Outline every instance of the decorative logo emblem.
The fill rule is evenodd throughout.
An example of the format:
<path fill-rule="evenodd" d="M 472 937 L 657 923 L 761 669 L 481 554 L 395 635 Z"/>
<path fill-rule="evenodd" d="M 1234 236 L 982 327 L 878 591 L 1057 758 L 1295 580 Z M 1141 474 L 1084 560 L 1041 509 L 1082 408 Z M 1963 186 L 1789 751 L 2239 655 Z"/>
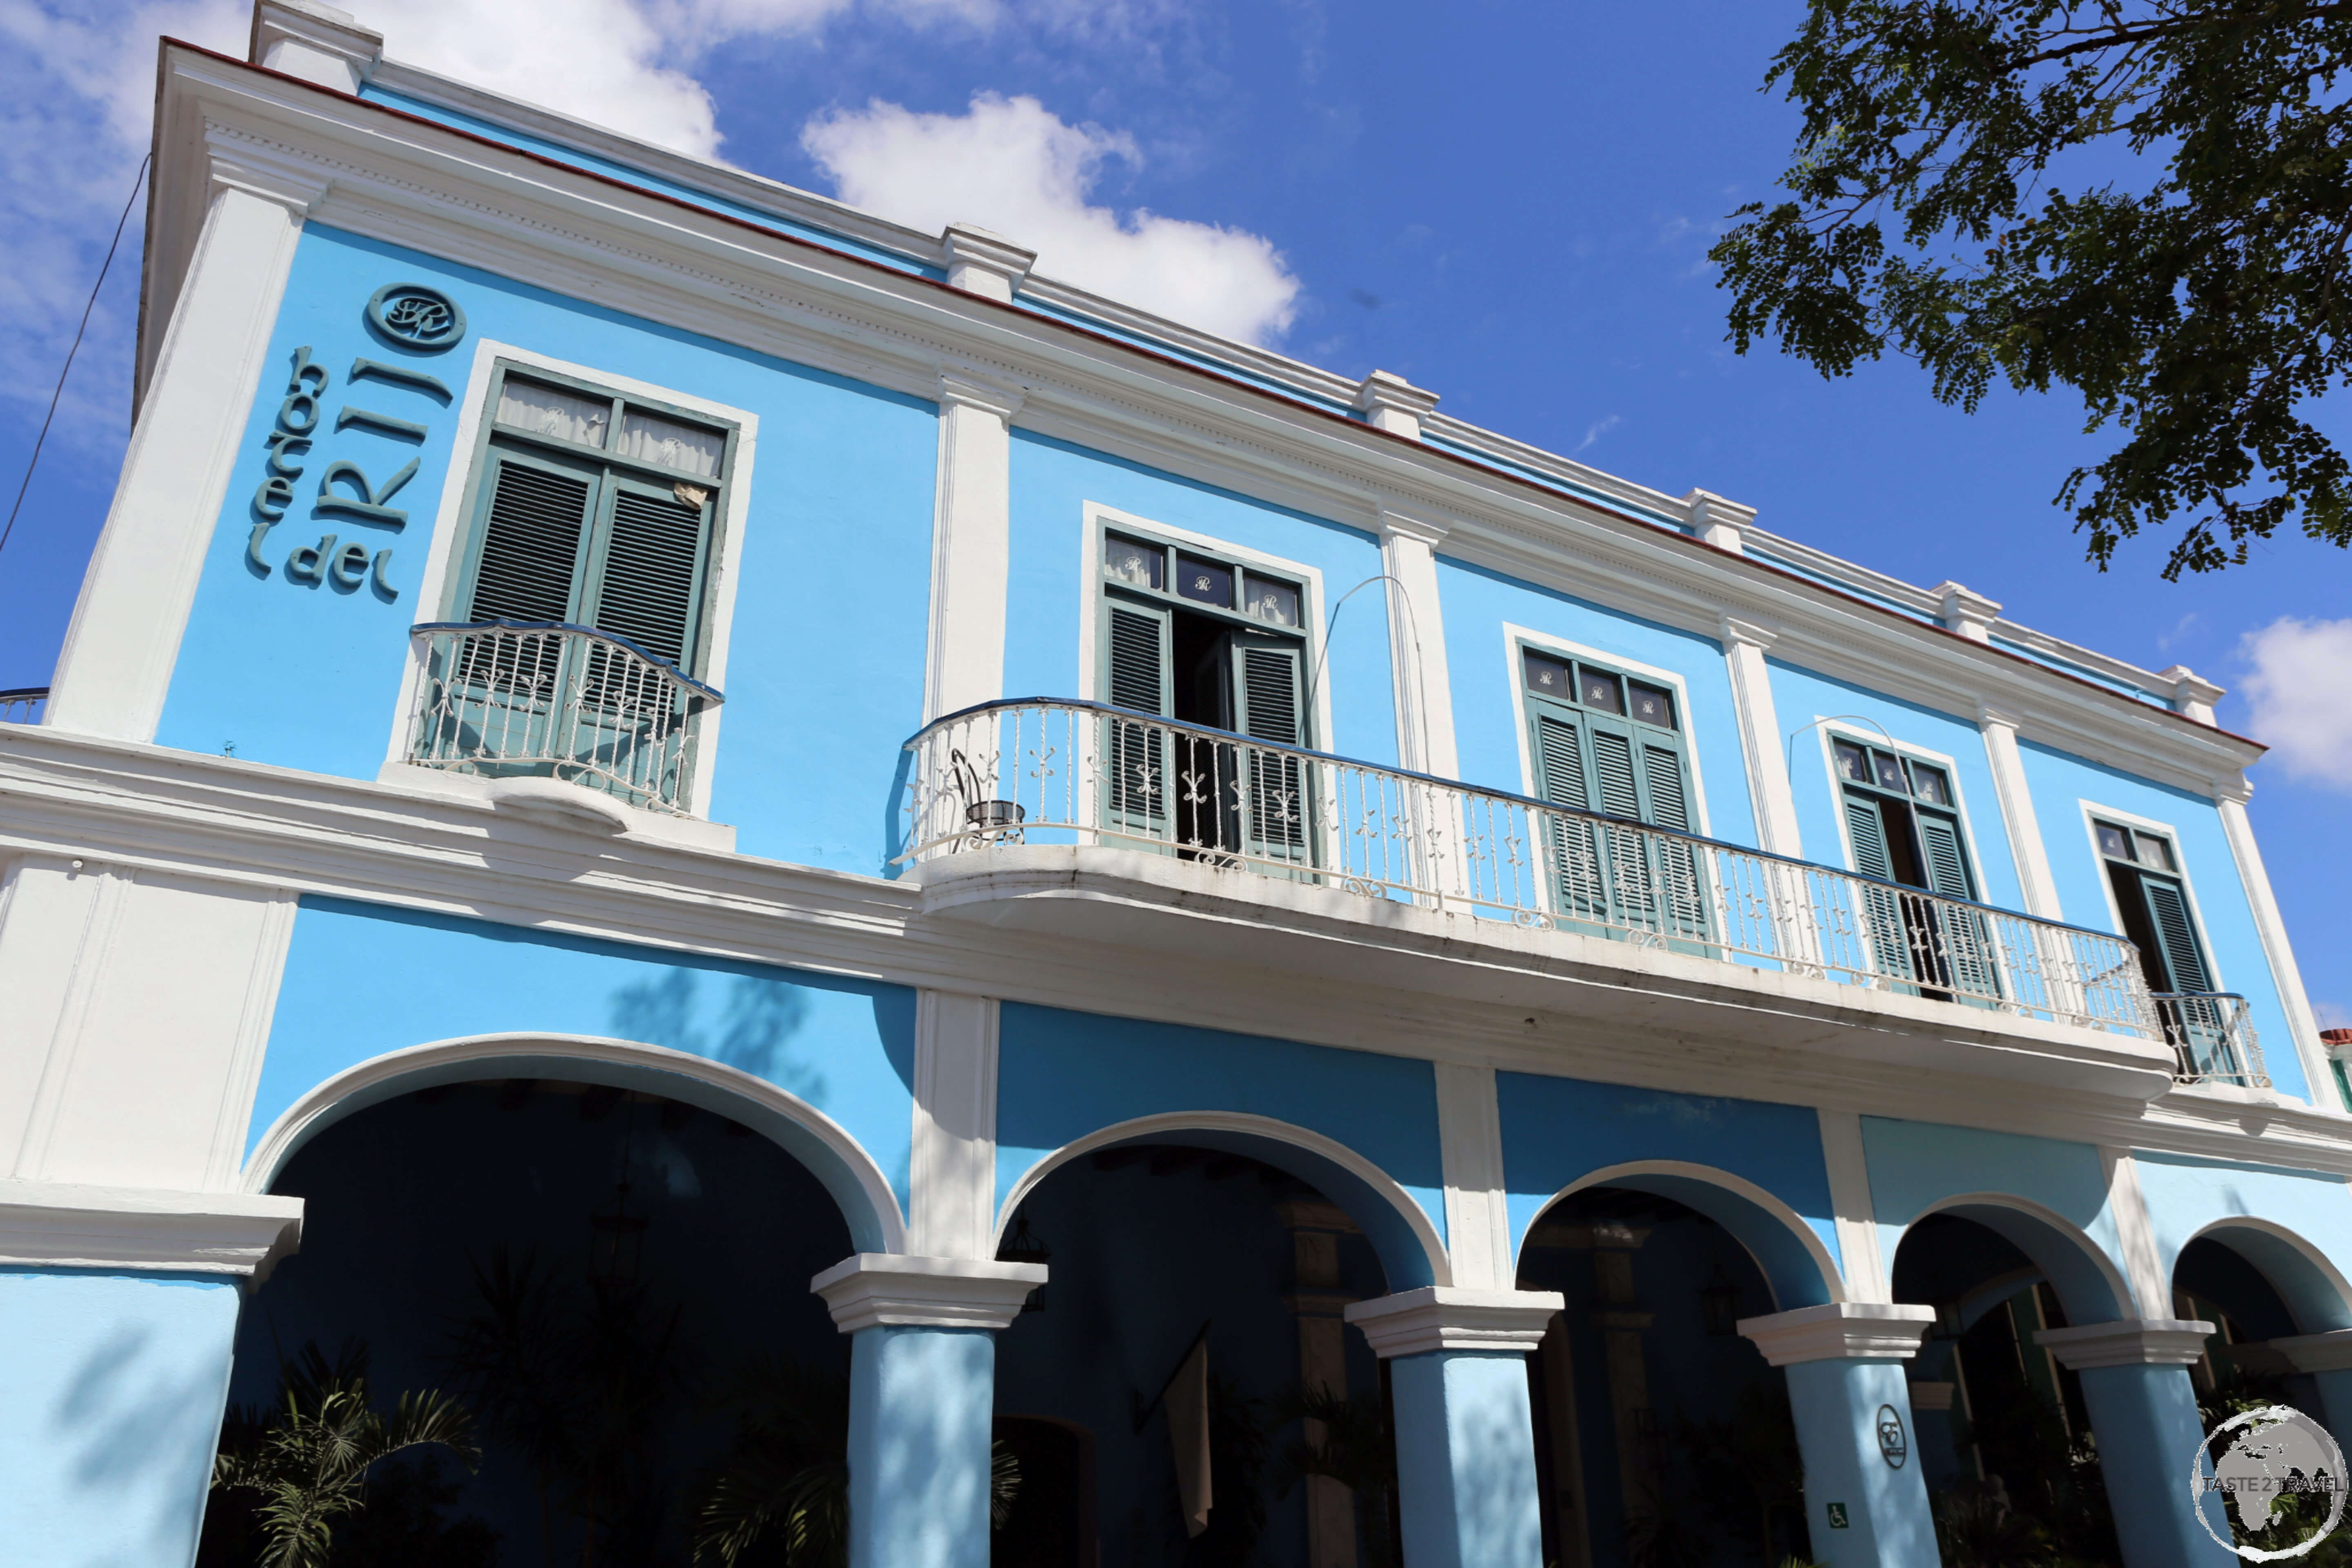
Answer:
<path fill-rule="evenodd" d="M 2347 1474 L 2344 1458 L 2333 1437 L 2315 1419 L 2289 1406 L 2270 1406 L 2240 1413 L 2219 1425 L 2200 1442 L 2192 1454 L 2189 1479 L 2192 1505 L 2208 1533 L 2219 1543 L 2248 1562 L 2281 1561 L 2303 1556 L 2336 1531 L 2344 1510 Z M 2232 1504 L 2236 1510 L 2234 1533 L 2227 1511 Z"/>
<path fill-rule="evenodd" d="M 1907 1460 L 1907 1440 L 1905 1426 L 1898 1414 L 1891 1405 L 1882 1405 L 1876 1416 L 1876 1437 L 1883 1458 L 1890 1468 L 1900 1469 Z"/>
<path fill-rule="evenodd" d="M 413 283 L 394 283 L 378 289 L 366 304 L 365 316 L 371 325 L 385 338 L 401 346 L 425 353 L 440 353 L 455 345 L 466 333 L 464 311 L 447 295 L 435 289 Z"/>

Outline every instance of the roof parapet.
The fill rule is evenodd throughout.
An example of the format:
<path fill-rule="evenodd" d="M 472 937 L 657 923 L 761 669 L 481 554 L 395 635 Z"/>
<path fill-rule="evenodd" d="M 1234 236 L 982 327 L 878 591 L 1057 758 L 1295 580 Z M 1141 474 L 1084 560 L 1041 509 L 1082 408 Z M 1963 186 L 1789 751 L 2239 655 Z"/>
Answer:
<path fill-rule="evenodd" d="M 1368 423 L 1382 431 L 1417 440 L 1423 437 L 1422 419 L 1433 411 L 1440 399 L 1437 394 L 1418 387 L 1401 377 L 1376 368 L 1364 378 L 1355 393 L 1354 406 L 1366 415 Z"/>
<path fill-rule="evenodd" d="M 948 283 L 953 287 L 1004 303 L 1011 303 L 1037 259 L 1037 253 L 1019 247 L 1001 236 L 971 224 L 951 223 L 941 233 L 941 247 L 947 258 Z"/>
<path fill-rule="evenodd" d="M 1758 515 L 1758 510 L 1696 487 L 1682 498 L 1689 514 L 1690 526 L 1697 538 L 1706 544 L 1734 553 L 1744 553 L 1743 533 Z"/>
<path fill-rule="evenodd" d="M 248 58 L 252 63 L 339 91 L 355 93 L 366 84 L 383 58 L 383 35 L 361 26 L 352 14 L 311 0 L 258 0 L 254 10 Z"/>
<path fill-rule="evenodd" d="M 1991 626 L 2000 617 L 2001 605 L 1955 582 L 1948 579 L 1927 591 L 1938 603 L 1937 616 L 1945 628 L 1958 635 L 1980 643 L 1990 643 Z"/>
<path fill-rule="evenodd" d="M 2174 665 L 2158 673 L 2158 679 L 2170 682 L 2169 700 L 2173 710 L 2193 721 L 2210 727 L 2218 727 L 2215 705 L 2227 689 L 2198 676 L 2186 665 Z"/>

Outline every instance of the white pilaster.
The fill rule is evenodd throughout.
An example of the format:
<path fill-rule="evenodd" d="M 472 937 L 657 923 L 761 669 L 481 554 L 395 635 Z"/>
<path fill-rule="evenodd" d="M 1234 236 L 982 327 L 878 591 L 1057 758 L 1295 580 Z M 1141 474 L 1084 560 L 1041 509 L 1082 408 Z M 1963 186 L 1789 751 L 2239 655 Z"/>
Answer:
<path fill-rule="evenodd" d="M 2025 910 L 2038 917 L 2057 921 L 2063 917 L 2017 741 L 2018 720 L 2006 713 L 1980 704 L 1979 725 L 2006 835 L 2011 846 Z"/>
<path fill-rule="evenodd" d="M 994 999 L 926 989 L 918 994 L 908 1247 L 915 1254 L 958 1259 L 993 1260 L 999 1003 Z"/>
<path fill-rule="evenodd" d="M 2116 1225 L 2126 1274 L 2141 1314 L 2160 1316 L 2171 1307 L 2171 1289 L 2160 1257 L 2131 1150 L 2103 1145 L 2099 1150 L 2107 1186 L 2109 1212 Z"/>
<path fill-rule="evenodd" d="M 1384 1359 L 1419 1355 L 1440 1351 L 1465 1351 L 1528 1354 L 1541 1342 L 1553 1314 L 1564 1310 L 1564 1298 L 1558 1292 L 1473 1289 L 1456 1287 L 1425 1287 L 1348 1305 L 1344 1316 L 1362 1331 L 1378 1357 Z"/>
<path fill-rule="evenodd" d="M 925 709 L 926 721 L 1001 697 L 1009 567 L 1009 422 L 1023 402 L 1021 390 L 980 375 L 950 370 L 942 372 L 939 380 L 940 429 Z"/>
<path fill-rule="evenodd" d="M 296 1249 L 301 1235 L 304 1199 L 273 1194 L 197 1193 L 0 1180 L 0 1266 L 44 1268 L 95 1268 L 111 1271 L 246 1276 L 259 1283 L 279 1258 Z"/>
<path fill-rule="evenodd" d="M 812 1278 L 811 1289 L 824 1300 L 840 1332 L 854 1334 L 867 1329 L 901 1327 L 1003 1330 L 1019 1314 L 1029 1294 L 1047 1280 L 1046 1266 L 863 1252 Z"/>
<path fill-rule="evenodd" d="M 1757 509 L 1696 488 L 1683 497 L 1695 534 L 1703 543 L 1735 553 L 1744 553 L 1744 530 L 1757 517 Z"/>
<path fill-rule="evenodd" d="M 1765 654 L 1778 635 L 1771 629 L 1726 614 L 1718 623 L 1756 815 L 1760 848 L 1791 858 L 1802 858 L 1801 838 Z"/>
<path fill-rule="evenodd" d="M 969 224 L 956 223 L 949 225 L 941 236 L 942 249 L 947 258 L 948 282 L 953 287 L 1004 303 L 1012 302 L 1036 259 L 1036 253 L 1019 247 L 991 231 Z"/>
<path fill-rule="evenodd" d="M 269 166 L 215 146 L 207 213 L 130 440 L 118 486 L 60 653 L 45 721 L 49 726 L 141 742 L 152 740 L 194 593 L 257 387 L 302 222 L 328 186 L 296 171 Z"/>
<path fill-rule="evenodd" d="M 1851 1300 L 1883 1304 L 1892 1300 L 1890 1283 L 1884 1260 L 1868 1175 L 1866 1156 L 1858 1113 L 1823 1109 L 1817 1112 L 1844 1278 Z"/>
<path fill-rule="evenodd" d="M 1770 1365 L 1782 1366 L 1830 1360 L 1909 1360 L 1936 1320 L 1934 1308 L 1916 1304 L 1845 1302 L 1814 1306 L 1738 1321 L 1738 1331 L 1756 1343 Z"/>
<path fill-rule="evenodd" d="M 1491 1068 L 1439 1063 L 1434 1066 L 1452 1279 L 1454 1286 L 1472 1290 L 1511 1291 L 1517 1282 L 1512 1264 L 1496 1074 Z"/>
<path fill-rule="evenodd" d="M 340 91 L 356 93 L 372 76 L 383 55 L 383 35 L 360 26 L 351 14 L 312 0 L 258 0 L 254 11 L 248 57 L 253 63 Z"/>
<path fill-rule="evenodd" d="M 2252 788 L 2242 775 L 2214 782 L 2215 802 L 2283 1007 L 2312 1103 L 2326 1106 L 2332 1077 L 2326 1051 L 2267 872 L 2244 807 Z"/>
<path fill-rule="evenodd" d="M 1384 431 L 1414 439 L 1422 437 L 1423 418 L 1433 411 L 1440 395 L 1416 386 L 1391 373 L 1375 369 L 1360 384 L 1354 405 L 1366 415 L 1366 423 Z"/>
<path fill-rule="evenodd" d="M 1998 618 L 2002 605 L 1948 579 L 1927 591 L 1938 598 L 1940 622 L 1948 630 L 1979 643 L 1990 643 L 1990 627 Z"/>
<path fill-rule="evenodd" d="M 1401 512 L 1383 503 L 1380 519 L 1383 567 L 1391 580 L 1387 584 L 1400 762 L 1404 768 L 1449 779 L 1459 777 L 1444 621 L 1436 570 L 1435 547 L 1447 532 L 1444 524 Z"/>

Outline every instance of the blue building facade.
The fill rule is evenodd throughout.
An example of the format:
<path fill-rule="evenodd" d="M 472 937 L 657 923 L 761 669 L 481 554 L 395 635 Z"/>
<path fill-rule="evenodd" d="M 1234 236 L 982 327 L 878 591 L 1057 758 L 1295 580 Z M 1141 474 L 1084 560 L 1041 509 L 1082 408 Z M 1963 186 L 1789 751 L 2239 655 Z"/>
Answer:
<path fill-rule="evenodd" d="M 2034 1462 L 1992 1406 L 2032 1398 L 2102 1467 L 2117 1559 L 2134 1568 L 2227 1562 L 2228 1519 L 2183 1486 L 2205 1396 L 2263 1378 L 2352 1437 L 2352 1129 L 2242 810 L 2259 745 L 2215 727 L 2212 686 L 2057 644 L 1956 583 L 1922 590 L 1811 552 L 1717 495 L 1655 493 L 1456 421 L 1397 377 L 1351 382 L 1055 284 L 1013 239 L 959 226 L 934 237 L 407 68 L 339 13 L 262 0 L 250 62 L 164 46 L 135 437 L 38 721 L 0 725 L 0 989 L 13 1000 L 0 1047 L 0 1468 L 26 1562 L 188 1563 L 196 1557 L 223 1408 L 268 1394 L 285 1333 L 372 1332 L 379 1367 L 435 1375 L 394 1282 L 492 1246 L 491 1214 L 543 1176 L 489 1128 L 622 1126 L 619 1215 L 660 1246 L 794 1301 L 698 1288 L 740 1338 L 846 1363 L 851 1560 L 866 1568 L 969 1568 L 992 1559 L 992 1446 L 1021 1452 L 1025 1500 L 996 1561 L 1172 1563 L 1202 1538 L 1312 1568 L 1629 1563 L 1696 1489 L 1748 1486 L 1706 1531 L 1716 1561 L 1935 1562 L 1931 1495 L 2027 1494 Z M 1787 1485 L 1710 1471 L 1748 1409 L 1787 1439 Z M 1394 1461 L 1349 1471 L 1332 1435 L 1360 1415 Z M 383 1173 L 426 1150 L 464 1201 Z"/>

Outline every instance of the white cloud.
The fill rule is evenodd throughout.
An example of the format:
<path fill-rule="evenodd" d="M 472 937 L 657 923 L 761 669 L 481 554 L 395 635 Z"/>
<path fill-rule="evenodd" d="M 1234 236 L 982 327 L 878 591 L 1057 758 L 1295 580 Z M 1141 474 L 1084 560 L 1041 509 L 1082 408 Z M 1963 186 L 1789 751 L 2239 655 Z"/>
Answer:
<path fill-rule="evenodd" d="M 1295 319 L 1300 284 L 1271 241 L 1255 234 L 1136 209 L 1125 214 L 1087 201 L 1111 160 L 1140 167 L 1143 156 L 1131 136 L 1092 124 L 1068 125 L 1034 99 L 982 93 L 961 115 L 919 113 L 883 100 L 816 117 L 803 130 L 802 146 L 835 183 L 842 200 L 933 232 L 954 221 L 977 223 L 1039 253 L 1039 272 L 1225 336 L 1263 344 L 1277 339 Z"/>
<path fill-rule="evenodd" d="M 1590 426 L 1581 439 L 1573 450 L 1571 456 L 1580 454 L 1593 446 L 1601 438 L 1622 423 L 1622 417 L 1612 414 Z"/>
<path fill-rule="evenodd" d="M 2287 774 L 2352 792 L 2352 619 L 2314 620 L 2284 617 L 2242 637 L 2238 651 L 2249 669 L 2241 686 L 2252 709 L 2251 726 L 2254 738 L 2268 743 Z"/>

